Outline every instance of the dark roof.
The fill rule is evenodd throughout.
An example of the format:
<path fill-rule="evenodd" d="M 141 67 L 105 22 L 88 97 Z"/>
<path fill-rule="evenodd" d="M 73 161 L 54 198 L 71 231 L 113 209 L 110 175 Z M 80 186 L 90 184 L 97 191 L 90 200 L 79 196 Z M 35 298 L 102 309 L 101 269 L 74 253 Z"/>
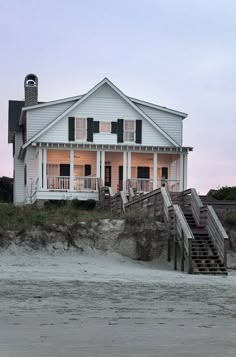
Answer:
<path fill-rule="evenodd" d="M 20 131 L 19 121 L 22 107 L 24 106 L 24 101 L 10 100 L 9 101 L 9 107 L 8 126 L 8 130 L 13 132 Z"/>
<path fill-rule="evenodd" d="M 8 141 L 9 143 L 13 142 L 14 133 L 16 132 L 20 132 L 22 130 L 20 126 L 19 125 L 19 121 L 21 113 L 21 111 L 24 106 L 25 101 L 13 100 L 9 100 L 8 120 Z M 42 104 L 42 102 L 37 103 L 40 104 Z"/>

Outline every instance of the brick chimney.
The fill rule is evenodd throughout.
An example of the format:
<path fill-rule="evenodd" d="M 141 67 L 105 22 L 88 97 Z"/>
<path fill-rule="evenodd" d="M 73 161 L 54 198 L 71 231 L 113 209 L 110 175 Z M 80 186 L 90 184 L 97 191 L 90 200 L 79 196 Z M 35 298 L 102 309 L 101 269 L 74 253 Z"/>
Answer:
<path fill-rule="evenodd" d="M 34 74 L 28 74 L 25 78 L 24 82 L 25 96 L 25 107 L 35 105 L 38 103 L 38 79 L 36 75 Z"/>

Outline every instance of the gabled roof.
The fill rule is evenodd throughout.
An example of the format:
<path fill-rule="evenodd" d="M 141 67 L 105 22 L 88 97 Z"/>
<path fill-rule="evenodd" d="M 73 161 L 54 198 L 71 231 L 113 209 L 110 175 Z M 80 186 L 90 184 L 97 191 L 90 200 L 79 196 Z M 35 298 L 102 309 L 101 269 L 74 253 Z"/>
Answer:
<path fill-rule="evenodd" d="M 106 83 L 107 84 L 123 99 L 134 109 L 144 118 L 157 130 L 168 140 L 175 146 L 177 147 L 181 146 L 174 140 L 162 129 L 145 113 L 128 97 L 107 78 L 105 78 L 101 81 L 90 90 L 84 95 L 81 97 L 65 111 L 29 140 L 23 145 L 23 149 L 25 148 L 33 142 L 63 118 L 68 115 L 73 110 L 82 103 L 98 89 L 103 85 Z M 34 109 L 36 107 L 34 106 L 31 108 L 25 108 L 24 110 L 30 109 Z"/>

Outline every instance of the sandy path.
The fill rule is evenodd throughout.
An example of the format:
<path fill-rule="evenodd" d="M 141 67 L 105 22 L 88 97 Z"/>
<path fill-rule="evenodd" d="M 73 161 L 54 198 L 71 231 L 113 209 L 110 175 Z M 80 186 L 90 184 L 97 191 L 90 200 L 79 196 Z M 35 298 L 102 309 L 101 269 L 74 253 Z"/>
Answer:
<path fill-rule="evenodd" d="M 61 257 L 37 256 L 2 256 L 0 266 L 1 279 L 0 284 L 0 357 L 83 356 L 187 356 L 227 357 L 236 355 L 236 274 L 231 272 L 227 278 L 194 276 L 157 269 L 157 265 L 134 262 L 118 256 L 105 256 L 97 255 L 93 257 L 65 256 Z"/>

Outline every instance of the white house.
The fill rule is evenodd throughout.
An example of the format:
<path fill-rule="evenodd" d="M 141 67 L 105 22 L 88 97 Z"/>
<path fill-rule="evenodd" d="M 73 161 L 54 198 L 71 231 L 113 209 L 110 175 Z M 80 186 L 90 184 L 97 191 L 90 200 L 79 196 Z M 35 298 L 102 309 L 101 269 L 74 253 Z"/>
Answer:
<path fill-rule="evenodd" d="M 188 153 L 192 148 L 182 146 L 183 130 L 183 120 L 188 115 L 184 113 L 127 96 L 109 80 L 105 78 L 85 94 L 45 103 L 38 103 L 38 79 L 36 75 L 30 74 L 25 77 L 25 101 L 9 101 L 9 124 L 8 141 L 13 144 L 14 170 L 14 204 L 30 204 L 38 200 L 77 199 L 98 199 L 97 178 L 102 178 L 104 185 L 112 187 L 113 192 L 127 189 L 127 181 L 131 184 L 135 190 L 145 192 L 150 191 L 164 185 L 171 191 L 181 191 L 187 188 L 187 161 Z"/>

